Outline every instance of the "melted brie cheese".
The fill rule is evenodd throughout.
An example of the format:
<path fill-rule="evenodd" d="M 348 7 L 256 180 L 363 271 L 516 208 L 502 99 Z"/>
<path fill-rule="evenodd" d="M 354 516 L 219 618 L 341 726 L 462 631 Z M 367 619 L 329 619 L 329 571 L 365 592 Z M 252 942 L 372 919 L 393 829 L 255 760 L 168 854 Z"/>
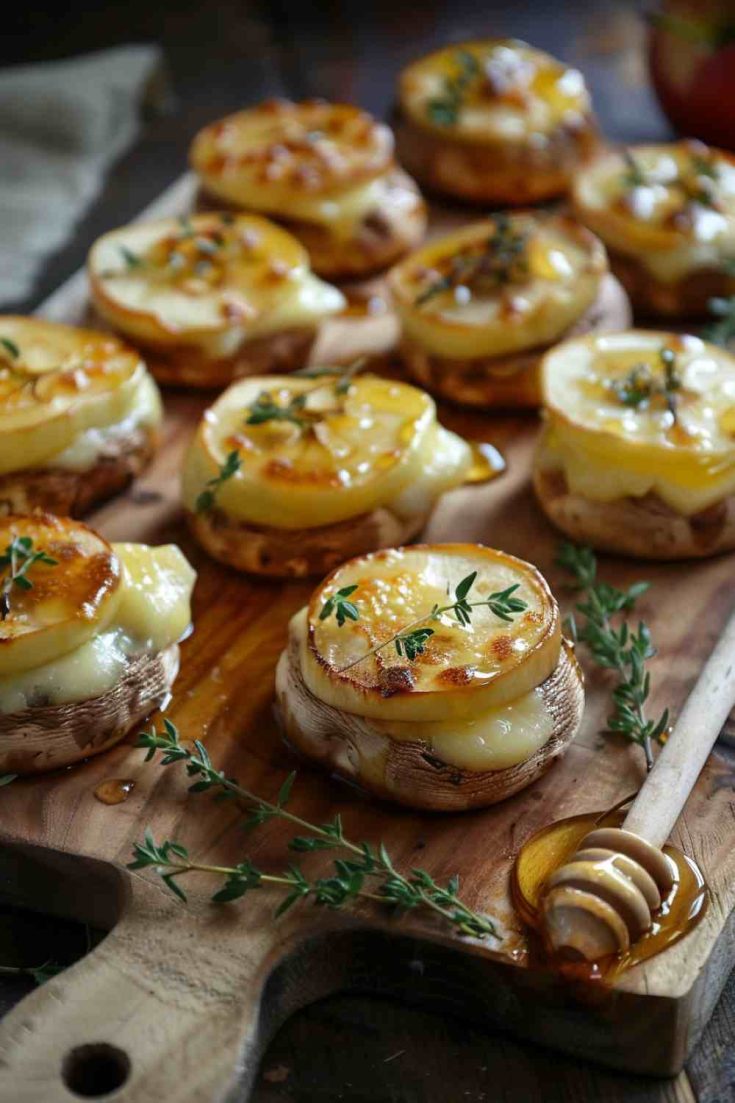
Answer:
<path fill-rule="evenodd" d="M 558 663 L 561 639 L 558 610 L 541 575 L 529 564 L 480 545 L 444 545 L 408 547 L 373 553 L 349 561 L 325 580 L 313 595 L 301 627 L 295 621 L 294 630 L 300 633 L 302 675 L 314 696 L 345 711 L 382 720 L 438 721 L 460 717 L 468 719 L 518 699 L 545 681 Z M 432 609 L 452 604 L 458 584 L 472 575 L 470 602 L 476 602 L 467 623 L 461 623 L 451 611 L 432 618 Z M 394 635 L 418 626 L 432 629 L 422 652 L 410 661 L 390 641 Z M 334 615 L 324 615 L 325 604 L 337 591 L 353 585 L 349 598 L 360 614 L 340 625 Z M 524 607 L 504 620 L 483 601 L 511 586 Z M 389 645 L 372 650 L 385 640 Z"/>
<path fill-rule="evenodd" d="M 574 183 L 574 198 L 579 215 L 612 249 L 636 259 L 658 280 L 671 283 L 701 268 L 720 268 L 735 256 L 735 159 L 729 154 L 707 148 L 698 143 L 686 141 L 667 145 L 635 146 L 628 151 L 631 161 L 627 163 L 622 153 L 609 152 L 578 173 Z"/>
<path fill-rule="evenodd" d="M 105 430 L 133 418 L 139 424 L 154 424 L 160 421 L 160 405 L 155 388 L 138 354 L 108 335 L 48 322 L 38 318 L 0 317 L 0 474 L 32 467 L 42 467 L 54 462 L 88 433 Z"/>
<path fill-rule="evenodd" d="M 489 39 L 445 47 L 411 64 L 401 74 L 399 92 L 401 109 L 420 127 L 450 134 L 454 138 L 479 143 L 504 142 L 542 145 L 551 133 L 561 126 L 577 127 L 591 112 L 590 100 L 581 72 L 566 67 L 548 54 L 515 40 Z M 452 105 L 449 112 L 441 108 L 448 103 Z"/>
<path fill-rule="evenodd" d="M 567 342 L 546 355 L 543 372 L 544 401 L 547 409 L 547 426 L 540 463 L 563 470 L 570 490 L 592 500 L 607 501 L 655 493 L 674 510 L 688 516 L 704 510 L 735 491 L 735 359 L 721 349 L 694 337 L 632 330 L 625 334 L 591 337 Z M 662 348 L 670 348 L 675 353 L 675 370 L 681 386 L 674 392 L 676 422 L 661 394 L 634 407 L 620 399 L 620 386 L 642 365 L 659 384 L 663 379 L 660 355 Z"/>
<path fill-rule="evenodd" d="M 112 619 L 95 635 L 80 645 L 52 660 L 0 678 L 0 714 L 16 713 L 28 708 L 82 701 L 103 695 L 117 683 L 132 659 L 144 654 L 158 653 L 181 638 L 190 626 L 190 597 L 196 575 L 177 546 L 150 547 L 133 544 L 117 544 L 112 549 L 122 565 L 122 584 L 118 602 Z"/>
<path fill-rule="evenodd" d="M 312 101 L 298 104 L 285 101 L 269 101 L 208 126 L 197 135 L 191 149 L 191 163 L 209 192 L 228 203 L 284 218 L 314 222 L 329 227 L 342 236 L 348 236 L 370 211 L 375 210 L 386 197 L 386 174 L 392 167 L 393 138 L 390 130 L 356 107 Z"/>
<path fill-rule="evenodd" d="M 118 442 L 124 443 L 135 430 L 142 428 L 154 428 L 161 424 L 163 413 L 160 393 L 152 378 L 147 373 L 142 376 L 139 386 L 132 396 L 130 406 L 126 414 L 120 421 L 108 426 L 89 428 L 83 431 L 61 452 L 47 458 L 42 465 L 79 472 L 88 471 L 95 467 L 101 456 L 114 452 Z"/>
<path fill-rule="evenodd" d="M 429 243 L 390 271 L 390 284 L 405 337 L 432 355 L 448 358 L 477 359 L 514 353 L 555 341 L 587 311 L 597 297 L 602 276 L 608 270 L 604 250 L 596 238 L 567 217 L 511 214 L 502 219 L 473 224 Z M 510 250 L 512 260 L 504 262 Z"/>
<path fill-rule="evenodd" d="M 218 474 L 232 450 L 238 452 L 240 468 L 217 488 L 216 507 L 237 520 L 284 529 L 308 528 L 339 522 L 383 506 L 394 507 L 401 517 L 419 514 L 445 490 L 460 484 L 472 460 L 468 443 L 437 424 L 435 403 L 427 394 L 407 384 L 361 375 L 354 378 L 345 393 L 339 394 L 339 377 L 311 379 L 296 376 L 251 378 L 232 385 L 205 414 L 186 457 L 183 475 L 183 498 L 188 509 L 196 511 L 197 499 Z M 283 411 L 296 401 L 292 420 L 272 419 L 253 425 L 247 421 L 264 395 Z"/>
<path fill-rule="evenodd" d="M 375 727 L 392 739 L 425 743 L 429 752 L 450 765 L 475 772 L 505 769 L 526 761 L 548 741 L 554 729 L 554 720 L 539 689 L 535 689 L 506 705 L 482 711 L 472 718 L 429 722 L 374 721 Z"/>
<path fill-rule="evenodd" d="M 212 359 L 231 356 L 248 342 L 293 328 L 316 327 L 324 318 L 345 308 L 345 299 L 337 289 L 321 281 L 309 271 L 307 253 L 294 237 L 257 215 L 200 214 L 183 221 L 172 219 L 149 223 L 137 223 L 102 236 L 91 249 L 88 263 L 91 291 L 96 308 L 107 321 L 135 339 L 160 345 L 189 345 Z"/>

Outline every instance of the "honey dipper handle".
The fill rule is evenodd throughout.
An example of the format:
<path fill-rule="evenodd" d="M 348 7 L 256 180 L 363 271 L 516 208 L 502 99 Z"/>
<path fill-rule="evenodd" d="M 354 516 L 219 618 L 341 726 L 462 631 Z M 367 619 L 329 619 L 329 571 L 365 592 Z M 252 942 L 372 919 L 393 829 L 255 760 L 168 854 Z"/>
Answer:
<path fill-rule="evenodd" d="M 624 828 L 641 836 L 655 846 L 661 847 L 669 836 L 720 732 L 735 702 L 735 611 L 726 626 L 682 709 L 671 734 L 630 809 L 623 824 Z"/>

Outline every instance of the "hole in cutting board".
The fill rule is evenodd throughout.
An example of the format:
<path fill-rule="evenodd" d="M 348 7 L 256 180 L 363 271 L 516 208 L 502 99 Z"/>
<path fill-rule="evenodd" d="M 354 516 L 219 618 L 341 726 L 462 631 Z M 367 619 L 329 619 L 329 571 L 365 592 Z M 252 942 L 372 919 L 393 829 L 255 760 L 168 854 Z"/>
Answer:
<path fill-rule="evenodd" d="M 131 1068 L 130 1059 L 124 1051 L 113 1045 L 100 1042 L 73 1047 L 65 1056 L 62 1063 L 62 1079 L 66 1087 L 77 1096 L 84 1098 L 99 1098 L 113 1092 L 127 1081 Z"/>

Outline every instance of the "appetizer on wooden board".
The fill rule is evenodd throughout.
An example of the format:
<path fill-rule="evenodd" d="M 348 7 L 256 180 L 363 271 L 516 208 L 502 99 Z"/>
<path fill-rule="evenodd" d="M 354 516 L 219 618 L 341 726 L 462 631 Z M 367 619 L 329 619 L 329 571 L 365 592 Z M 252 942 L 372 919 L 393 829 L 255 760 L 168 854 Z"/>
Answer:
<path fill-rule="evenodd" d="M 474 202 L 522 205 L 551 199 L 567 192 L 574 173 L 597 146 L 598 140 L 590 99 L 582 74 L 563 65 L 548 54 L 517 40 L 489 39 L 444 47 L 410 64 L 399 76 L 396 133 L 399 160 L 421 185 L 451 197 Z"/>
<path fill-rule="evenodd" d="M 241 570 L 283 577 L 322 575 L 350 556 L 411 539 L 421 530 L 441 493 L 461 484 L 473 461 L 470 445 L 438 424 L 433 399 L 410 385 L 369 375 L 333 374 L 317 369 L 302 375 L 251 379 L 232 385 L 203 416 L 186 456 L 183 477 L 183 496 L 189 522 L 196 539 L 217 559 Z"/>
<path fill-rule="evenodd" d="M 735 548 L 735 359 L 722 349 L 693 336 L 634 330 L 619 334 L 583 338 L 563 343 L 547 354 L 542 368 L 546 425 L 536 453 L 533 478 L 537 497 L 551 522 L 576 541 L 603 550 L 644 558 L 671 559 L 706 556 Z"/>
<path fill-rule="evenodd" d="M 159 393 L 139 354 L 110 335 L 27 317 L 0 315 L 0 512 L 22 513 L 38 508 L 61 514 L 78 516 L 121 490 L 144 469 L 155 449 L 162 413 Z"/>
<path fill-rule="evenodd" d="M 27 516 L 10 515 L 0 518 L 0 668 L 0 772 L 23 774 L 61 767 L 106 750 L 167 699 L 179 666 L 178 642 L 191 627 L 190 597 L 196 575 L 177 546 L 112 545 L 80 522 L 39 513 Z"/>
<path fill-rule="evenodd" d="M 622 151 L 607 151 L 576 175 L 573 187 L 573 204 L 578 217 L 605 242 L 613 271 L 623 283 L 637 312 L 673 318 L 706 315 L 710 297 L 735 293 L 735 156 L 687 139 L 678 143 L 634 146 Z"/>
<path fill-rule="evenodd" d="M 544 351 L 563 337 L 588 331 L 624 328 L 631 319 L 623 291 L 609 281 L 605 249 L 596 237 L 568 216 L 525 213 L 498 214 L 435 239 L 390 270 L 389 284 L 402 329 L 399 354 L 411 376 L 434 394 L 463 404 L 487 408 L 537 407 L 541 401 L 539 367 Z"/>
<path fill-rule="evenodd" d="M 343 310 L 345 299 L 337 289 L 317 278 L 311 271 L 304 246 L 284 230 L 260 216 L 209 213 L 134 224 L 106 233 L 93 245 L 88 262 L 90 293 L 94 308 L 107 323 L 144 351 L 152 373 L 161 383 L 196 388 L 223 387 L 237 377 L 271 371 L 289 371 L 304 364 L 321 321 Z"/>
<path fill-rule="evenodd" d="M 490 805 L 522 789 L 546 771 L 576 735 L 583 711 L 582 681 L 575 659 L 562 639 L 558 607 L 542 575 L 528 563 L 477 544 L 446 544 L 407 547 L 376 552 L 345 563 L 316 588 L 309 603 L 290 622 L 289 643 L 278 664 L 275 693 L 285 736 L 304 753 L 379 796 L 413 807 L 449 811 Z"/>
<path fill-rule="evenodd" d="M 191 163 L 201 182 L 200 204 L 257 212 L 273 217 L 297 237 L 308 250 L 314 271 L 330 279 L 363 277 L 386 267 L 422 240 L 426 227 L 426 209 L 415 182 L 394 162 L 392 131 L 356 106 L 313 100 L 297 103 L 285 100 L 271 100 L 231 115 L 204 128 L 196 137 L 191 148 Z"/>

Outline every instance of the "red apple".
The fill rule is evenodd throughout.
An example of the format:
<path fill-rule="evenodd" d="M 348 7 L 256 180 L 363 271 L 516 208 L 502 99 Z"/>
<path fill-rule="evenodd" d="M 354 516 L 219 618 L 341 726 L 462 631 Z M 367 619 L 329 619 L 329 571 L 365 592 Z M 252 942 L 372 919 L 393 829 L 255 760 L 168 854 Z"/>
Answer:
<path fill-rule="evenodd" d="M 652 80 L 661 106 L 674 127 L 686 136 L 693 136 L 713 145 L 735 150 L 735 0 L 667 0 L 652 19 L 649 43 L 649 61 Z"/>

